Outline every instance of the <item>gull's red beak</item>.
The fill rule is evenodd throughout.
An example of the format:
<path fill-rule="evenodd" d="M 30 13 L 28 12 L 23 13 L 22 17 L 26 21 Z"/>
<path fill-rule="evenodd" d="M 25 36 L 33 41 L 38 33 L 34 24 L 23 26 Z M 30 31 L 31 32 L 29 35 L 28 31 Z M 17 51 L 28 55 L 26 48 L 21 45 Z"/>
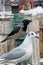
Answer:
<path fill-rule="evenodd" d="M 39 39 L 39 36 L 36 36 L 34 37 Z"/>

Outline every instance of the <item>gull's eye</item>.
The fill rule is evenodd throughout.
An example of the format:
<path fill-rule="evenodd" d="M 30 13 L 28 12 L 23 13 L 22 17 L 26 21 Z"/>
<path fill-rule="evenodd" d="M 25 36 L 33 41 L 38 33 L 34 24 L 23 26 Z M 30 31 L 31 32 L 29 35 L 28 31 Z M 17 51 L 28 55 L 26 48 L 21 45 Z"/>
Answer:
<path fill-rule="evenodd" d="M 30 36 L 30 34 L 27 35 Z"/>
<path fill-rule="evenodd" d="M 30 34 L 33 35 L 33 33 Z"/>

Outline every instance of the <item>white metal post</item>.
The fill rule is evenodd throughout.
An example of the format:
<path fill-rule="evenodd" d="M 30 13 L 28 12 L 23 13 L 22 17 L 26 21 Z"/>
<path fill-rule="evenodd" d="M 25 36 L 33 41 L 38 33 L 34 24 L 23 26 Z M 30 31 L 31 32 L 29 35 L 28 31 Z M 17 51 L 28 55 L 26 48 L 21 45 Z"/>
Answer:
<path fill-rule="evenodd" d="M 39 47 L 39 40 L 34 38 L 33 41 L 33 49 L 32 60 L 32 64 L 35 65 L 40 65 L 40 58 Z"/>

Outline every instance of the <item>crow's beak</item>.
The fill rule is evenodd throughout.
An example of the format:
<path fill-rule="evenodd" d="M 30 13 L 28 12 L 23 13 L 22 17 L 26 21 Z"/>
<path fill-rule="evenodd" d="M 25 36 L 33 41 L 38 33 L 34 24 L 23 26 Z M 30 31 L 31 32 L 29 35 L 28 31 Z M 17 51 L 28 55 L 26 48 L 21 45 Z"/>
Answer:
<path fill-rule="evenodd" d="M 37 36 L 34 37 L 39 39 L 39 36 L 35 35 Z"/>

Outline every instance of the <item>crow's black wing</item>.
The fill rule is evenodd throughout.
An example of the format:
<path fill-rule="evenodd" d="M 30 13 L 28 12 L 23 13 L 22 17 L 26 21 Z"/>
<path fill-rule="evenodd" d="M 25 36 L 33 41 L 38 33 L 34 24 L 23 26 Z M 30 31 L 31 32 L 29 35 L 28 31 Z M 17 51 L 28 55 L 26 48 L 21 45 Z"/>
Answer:
<path fill-rule="evenodd" d="M 22 26 L 18 26 L 14 28 L 8 35 L 5 39 L 0 42 L 5 42 L 9 37 L 19 32 L 19 31 L 21 27 Z"/>
<path fill-rule="evenodd" d="M 8 37 L 13 35 L 19 32 L 19 31 L 21 27 L 22 26 L 18 26 L 14 28 L 11 32 L 11 33 L 8 34 Z"/>

